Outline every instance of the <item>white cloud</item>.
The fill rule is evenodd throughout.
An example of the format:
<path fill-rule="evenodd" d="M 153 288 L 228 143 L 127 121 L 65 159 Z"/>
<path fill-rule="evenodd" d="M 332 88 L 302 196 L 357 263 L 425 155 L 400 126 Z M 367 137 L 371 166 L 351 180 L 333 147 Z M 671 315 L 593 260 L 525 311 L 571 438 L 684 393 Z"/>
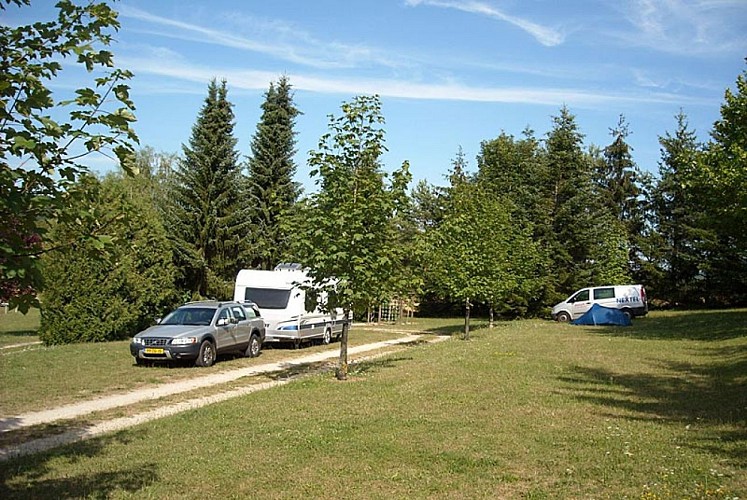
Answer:
<path fill-rule="evenodd" d="M 525 19 L 507 14 L 485 2 L 470 0 L 405 0 L 407 5 L 415 7 L 421 5 L 459 10 L 464 12 L 486 16 L 501 21 L 506 22 L 521 29 L 533 37 L 541 44 L 547 46 L 557 46 L 564 42 L 565 36 L 563 33 L 556 29 L 541 25 Z"/>
<path fill-rule="evenodd" d="M 175 39 L 219 45 L 220 46 L 264 54 L 292 63 L 320 69 L 333 69 L 352 68 L 371 64 L 395 68 L 405 66 L 404 62 L 371 48 L 358 44 L 347 44 L 336 42 L 322 42 L 297 27 L 288 25 L 278 21 L 263 21 L 237 13 L 222 16 L 222 22 L 226 25 L 231 25 L 231 29 L 219 30 L 156 15 L 137 8 L 122 5 L 120 16 L 140 21 L 158 28 L 132 28 L 141 32 Z M 240 31 L 253 33 L 254 37 L 238 34 Z"/>
<path fill-rule="evenodd" d="M 742 0 L 631 0 L 622 5 L 622 11 L 632 27 L 633 31 L 617 34 L 626 44 L 645 47 L 656 50 L 681 55 L 743 54 L 747 46 L 747 2 Z"/>
<path fill-rule="evenodd" d="M 365 94 L 377 94 L 388 97 L 408 99 L 515 103 L 558 106 L 564 104 L 582 107 L 591 107 L 613 103 L 671 103 L 695 105 L 712 103 L 663 92 L 623 93 L 606 93 L 567 88 L 487 87 L 472 86 L 453 81 L 427 83 L 383 78 L 375 79 L 330 77 L 289 72 L 288 76 L 295 90 L 315 93 L 338 94 L 347 96 Z M 226 68 L 220 69 L 190 64 L 186 62 L 157 60 L 145 58 L 123 58 L 122 63 L 140 76 L 147 74 L 174 79 L 205 84 L 212 78 L 226 79 L 232 88 L 262 92 L 279 76 L 275 73 L 266 71 L 255 71 Z M 205 91 L 200 87 L 199 92 Z"/>

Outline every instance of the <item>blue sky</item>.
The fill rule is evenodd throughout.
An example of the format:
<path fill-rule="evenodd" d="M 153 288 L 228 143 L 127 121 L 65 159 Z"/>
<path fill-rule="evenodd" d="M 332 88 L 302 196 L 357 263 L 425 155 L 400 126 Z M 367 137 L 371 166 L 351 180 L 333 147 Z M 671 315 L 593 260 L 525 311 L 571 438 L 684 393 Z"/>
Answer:
<path fill-rule="evenodd" d="M 297 119 L 298 179 L 310 191 L 308 153 L 328 129 L 329 115 L 340 116 L 340 104 L 360 94 L 379 94 L 382 101 L 388 151 L 383 160 L 388 171 L 409 160 L 414 178 L 441 185 L 460 146 L 474 171 L 481 141 L 497 137 L 503 131 L 518 137 L 528 125 L 541 139 L 551 127 L 551 119 L 565 104 L 576 117 L 586 145 L 606 146 L 610 141 L 609 131 L 623 114 L 630 127 L 634 159 L 642 169 L 656 172 L 660 153 L 657 137 L 675 128 L 674 115 L 682 108 L 702 141 L 707 139 L 726 90 L 744 70 L 747 53 L 747 0 L 248 0 L 244 1 L 124 0 L 115 3 L 122 25 L 113 48 L 117 65 L 132 70 L 136 76 L 130 83 L 138 119 L 136 129 L 142 144 L 174 154 L 187 142 L 211 78 L 226 79 L 236 115 L 236 134 L 241 157 L 248 156 L 268 84 L 285 74 L 294 88 L 296 105 L 304 114 Z M 16 24 L 50 17 L 54 1 L 34 1 L 30 8 L 9 7 L 1 14 L 3 23 Z M 55 91 L 64 92 L 83 84 L 80 73 L 70 72 L 55 82 Z M 110 168 L 105 161 L 91 160 L 98 171 Z"/>

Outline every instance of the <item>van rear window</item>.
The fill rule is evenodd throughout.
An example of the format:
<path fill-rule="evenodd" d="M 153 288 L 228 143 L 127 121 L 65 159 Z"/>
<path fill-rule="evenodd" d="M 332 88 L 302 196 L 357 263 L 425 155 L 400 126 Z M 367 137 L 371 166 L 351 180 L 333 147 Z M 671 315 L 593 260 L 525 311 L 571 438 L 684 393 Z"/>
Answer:
<path fill-rule="evenodd" d="M 245 295 L 244 300 L 254 302 L 259 308 L 272 309 L 283 309 L 287 308 L 291 292 L 291 290 L 258 288 L 253 288 L 247 287 L 245 290 Z"/>
<path fill-rule="evenodd" d="M 613 286 L 608 288 L 602 288 L 594 289 L 594 300 L 606 299 L 610 299 L 615 298 L 615 292 Z"/>

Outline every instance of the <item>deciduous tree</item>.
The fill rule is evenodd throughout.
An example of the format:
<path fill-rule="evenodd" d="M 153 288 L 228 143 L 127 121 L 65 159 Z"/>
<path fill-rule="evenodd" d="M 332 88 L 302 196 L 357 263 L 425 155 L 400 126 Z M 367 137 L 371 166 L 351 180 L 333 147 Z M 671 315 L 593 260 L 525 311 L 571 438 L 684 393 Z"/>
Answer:
<path fill-rule="evenodd" d="M 312 292 L 326 292 L 328 308 L 341 307 L 346 317 L 354 310 L 364 310 L 372 303 L 391 293 L 389 274 L 399 266 L 394 261 L 398 254 L 392 251 L 394 240 L 392 218 L 404 205 L 410 175 L 406 163 L 393 173 L 389 182 L 381 164 L 381 157 L 385 150 L 384 120 L 378 96 L 360 96 L 341 105 L 342 115 L 338 117 L 330 116 L 329 132 L 322 136 L 317 150 L 310 153 L 311 176 L 315 178 L 320 191 L 311 195 L 295 226 L 297 235 L 293 254 L 310 269 L 309 273 L 313 280 Z M 337 379 L 347 379 L 348 365 L 347 355 L 348 333 L 345 328 L 342 337 Z M 336 284 L 330 283 L 329 278 L 336 278 Z"/>
<path fill-rule="evenodd" d="M 90 175 L 81 178 L 71 189 L 80 190 L 81 207 L 71 207 L 71 210 L 90 210 L 94 216 L 82 221 L 60 220 L 52 226 L 49 241 L 62 243 L 42 257 L 45 281 L 40 336 L 46 344 L 56 344 L 89 341 L 107 341 L 125 339 L 152 324 L 155 318 L 163 315 L 177 300 L 171 251 L 161 219 L 152 199 L 155 179 L 144 175 L 132 177 L 111 173 L 102 182 Z M 97 232 L 109 235 L 111 239 L 104 250 L 99 239 L 86 239 L 81 236 Z M 104 227 L 89 227 L 89 224 L 99 224 Z"/>
<path fill-rule="evenodd" d="M 538 247 L 532 239 L 532 228 L 513 218 L 511 202 L 506 198 L 499 197 L 479 183 L 463 180 L 451 185 L 448 207 L 441 224 L 426 235 L 428 258 L 425 265 L 428 276 L 446 296 L 465 304 L 465 325 L 463 339 L 470 339 L 470 307 L 475 303 L 483 303 L 494 309 L 506 312 L 525 305 L 540 291 L 543 260 Z"/>
<path fill-rule="evenodd" d="M 716 233 L 716 244 L 710 250 L 706 273 L 707 299 L 719 305 L 744 305 L 747 301 L 747 70 L 736 79 L 735 90 L 726 89 L 719 119 L 715 122 L 711 136 L 697 169 L 692 169 L 688 174 L 688 182 L 708 216 L 708 224 Z"/>
<path fill-rule="evenodd" d="M 36 302 L 36 295 L 42 285 L 39 256 L 49 249 L 47 231 L 51 222 L 66 217 L 79 220 L 90 218 L 92 212 L 73 200 L 81 191 L 68 189 L 87 168 L 85 164 L 88 154 L 99 153 L 116 157 L 124 169 L 129 169 L 137 138 L 132 128 L 134 104 L 130 99 L 126 80 L 132 76 L 130 72 L 115 67 L 112 53 L 106 48 L 112 41 L 112 32 L 119 28 L 118 14 L 105 3 L 86 2 L 82 7 L 69 0 L 57 2 L 58 19 L 16 27 L 0 25 L 0 54 L 2 73 L 0 84 L 0 219 L 0 300 L 8 300 L 23 311 Z M 72 60 L 91 74 L 92 85 L 77 89 L 70 98 L 54 94 L 49 86 L 63 70 L 63 64 L 73 66 Z M 24 8 L 30 5 L 30 0 L 1 0 L 0 9 L 4 10 L 12 4 Z M 107 240 L 105 234 L 78 235 L 83 238 L 100 238 L 99 243 Z M 81 207 L 77 214 L 67 210 L 72 206 Z M 85 227 L 102 227 L 95 220 Z"/>

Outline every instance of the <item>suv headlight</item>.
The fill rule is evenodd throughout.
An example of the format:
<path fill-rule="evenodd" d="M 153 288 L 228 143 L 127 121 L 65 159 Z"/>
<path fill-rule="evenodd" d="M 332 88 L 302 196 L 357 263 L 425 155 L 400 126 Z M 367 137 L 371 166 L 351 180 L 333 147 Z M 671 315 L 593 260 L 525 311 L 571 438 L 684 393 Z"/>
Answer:
<path fill-rule="evenodd" d="M 173 345 L 185 345 L 196 344 L 197 342 L 197 338 L 195 337 L 185 337 L 183 338 L 176 338 L 171 341 L 172 346 Z"/>
<path fill-rule="evenodd" d="M 134 344 L 138 344 L 140 345 L 144 344 L 144 340 L 142 338 L 134 337 L 133 337 L 132 341 Z"/>

